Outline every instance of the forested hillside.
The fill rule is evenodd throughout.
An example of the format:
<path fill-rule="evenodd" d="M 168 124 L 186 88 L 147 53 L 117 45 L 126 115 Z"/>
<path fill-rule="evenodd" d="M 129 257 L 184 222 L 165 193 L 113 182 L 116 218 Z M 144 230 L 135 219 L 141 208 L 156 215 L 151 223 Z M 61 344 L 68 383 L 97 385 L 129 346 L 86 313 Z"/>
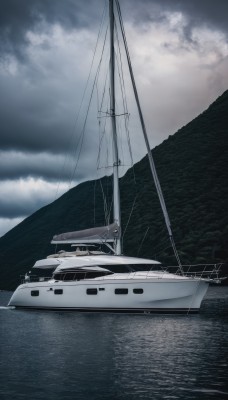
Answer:
<path fill-rule="evenodd" d="M 228 152 L 228 90 L 206 110 L 206 111 L 154 149 L 153 155 L 169 213 L 175 239 L 182 263 L 208 263 L 228 260 Z M 105 177 L 100 181 L 92 181 L 83 183 L 72 189 L 50 205 L 42 208 L 26 219 L 0 239 L 1 262 L 0 271 L 0 289 L 14 289 L 19 282 L 19 276 L 31 267 L 35 261 L 53 252 L 54 248 L 49 244 L 54 234 L 96 226 L 105 224 L 104 207 L 104 200 L 101 189 L 102 184 L 107 205 L 111 205 L 112 187 L 111 178 Z M 124 254 L 155 258 L 171 265 L 175 263 L 154 185 L 152 180 L 147 157 L 145 157 L 125 174 L 121 181 L 121 193 Z"/>

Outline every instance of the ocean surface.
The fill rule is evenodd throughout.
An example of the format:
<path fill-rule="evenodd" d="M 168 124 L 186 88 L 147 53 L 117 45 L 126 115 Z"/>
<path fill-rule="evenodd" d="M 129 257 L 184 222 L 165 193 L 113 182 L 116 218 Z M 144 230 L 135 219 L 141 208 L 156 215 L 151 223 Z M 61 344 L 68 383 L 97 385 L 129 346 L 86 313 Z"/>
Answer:
<path fill-rule="evenodd" d="M 5 308 L 11 295 L 11 292 L 0 292 L 0 399 L 65 400 L 84 400 L 119 399 L 130 400 L 151 399 L 155 400 L 166 399 L 181 399 L 185 400 L 196 399 L 204 400 L 215 399 L 224 400 L 228 398 L 228 288 L 217 286 L 210 287 L 199 314 L 195 315 L 139 315 L 65 312 L 19 311 Z"/>

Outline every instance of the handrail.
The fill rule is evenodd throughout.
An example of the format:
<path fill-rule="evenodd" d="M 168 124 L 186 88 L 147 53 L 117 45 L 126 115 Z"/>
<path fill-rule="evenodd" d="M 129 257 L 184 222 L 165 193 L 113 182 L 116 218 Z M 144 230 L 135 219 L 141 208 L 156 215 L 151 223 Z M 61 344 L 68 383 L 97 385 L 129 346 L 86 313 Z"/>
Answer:
<path fill-rule="evenodd" d="M 178 266 L 170 266 L 164 267 L 160 270 L 152 270 L 156 267 L 151 268 L 149 271 L 136 271 L 122 274 L 121 272 L 117 274 L 123 275 L 127 279 L 135 279 L 140 278 L 140 272 L 143 273 L 142 279 L 149 279 L 156 278 L 160 280 L 164 278 L 165 274 L 171 273 L 177 276 L 182 277 L 190 278 L 205 279 L 219 283 L 223 279 L 220 275 L 219 277 L 223 263 L 216 264 L 202 264 L 182 265 L 183 269 L 183 273 Z M 31 275 L 27 276 L 21 275 L 21 284 L 32 282 L 44 282 L 53 278 L 51 277 L 40 277 L 35 275 Z M 105 275 L 96 278 L 97 281 L 106 280 L 110 275 Z M 86 276 L 87 274 L 86 272 L 83 280 L 88 279 Z M 119 279 L 119 277 L 115 275 L 115 279 Z M 88 278 L 92 280 L 94 278 Z"/>
<path fill-rule="evenodd" d="M 220 278 L 219 276 L 223 263 L 219 263 L 217 264 L 202 264 L 182 265 L 182 267 L 184 272 L 182 276 L 190 277 L 205 278 L 203 279 L 219 280 Z M 175 274 L 179 275 L 177 266 L 169 266 L 168 265 L 167 270 L 176 269 Z"/>

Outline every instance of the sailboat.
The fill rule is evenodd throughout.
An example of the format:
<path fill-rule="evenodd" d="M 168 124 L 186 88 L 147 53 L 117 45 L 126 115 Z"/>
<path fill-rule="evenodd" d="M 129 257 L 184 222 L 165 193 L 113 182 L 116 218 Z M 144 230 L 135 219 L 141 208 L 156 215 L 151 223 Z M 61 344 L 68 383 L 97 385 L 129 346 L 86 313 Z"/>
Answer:
<path fill-rule="evenodd" d="M 159 313 L 163 312 L 168 313 L 177 312 L 181 313 L 198 312 L 210 282 L 218 280 L 218 269 L 216 265 L 210 272 L 207 267 L 203 271 L 195 273 L 184 271 L 174 240 L 169 217 L 150 148 L 146 127 L 143 117 L 130 58 L 120 7 L 118 0 L 109 0 L 110 46 L 110 108 L 109 113 L 112 128 L 113 158 L 113 222 L 106 226 L 59 234 L 53 237 L 52 244 L 65 244 L 75 247 L 74 251 L 61 251 L 36 262 L 32 269 L 54 269 L 51 278 L 41 277 L 36 279 L 30 274 L 26 274 L 22 283 L 15 291 L 10 299 L 9 306 L 26 309 L 91 311 Z M 120 166 L 117 134 L 115 88 L 115 65 L 114 34 L 115 26 L 114 5 L 117 12 L 118 20 L 126 53 L 127 62 L 136 102 L 152 175 L 157 191 L 171 243 L 177 262 L 177 267 L 174 274 L 164 267 L 156 260 L 124 256 L 122 250 L 121 209 L 119 187 L 119 172 Z M 97 250 L 97 245 L 105 246 L 108 252 Z"/>

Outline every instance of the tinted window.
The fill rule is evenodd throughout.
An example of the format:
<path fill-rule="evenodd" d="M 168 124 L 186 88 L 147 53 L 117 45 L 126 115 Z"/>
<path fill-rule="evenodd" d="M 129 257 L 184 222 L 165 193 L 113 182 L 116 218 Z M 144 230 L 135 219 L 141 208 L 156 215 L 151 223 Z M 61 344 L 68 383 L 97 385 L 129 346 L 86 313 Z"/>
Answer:
<path fill-rule="evenodd" d="M 72 273 L 66 273 L 64 279 L 64 281 L 69 281 L 74 280 L 74 275 L 76 274 Z"/>
<path fill-rule="evenodd" d="M 76 273 L 75 276 L 75 280 L 83 280 L 85 277 L 85 273 Z"/>
<path fill-rule="evenodd" d="M 35 296 L 33 297 L 38 296 L 39 296 L 39 290 L 32 290 L 31 292 L 31 296 Z"/>
<path fill-rule="evenodd" d="M 90 271 L 92 272 L 86 272 L 85 279 L 92 279 L 103 276 L 110 274 L 110 272 Z"/>
<path fill-rule="evenodd" d="M 61 280 L 62 279 L 62 275 L 60 274 L 55 274 L 54 277 L 55 280 Z"/>
<path fill-rule="evenodd" d="M 97 295 L 97 289 L 95 288 L 89 288 L 91 289 L 87 289 L 87 294 L 90 295 Z"/>
<path fill-rule="evenodd" d="M 128 289 L 126 288 L 127 289 L 123 288 L 118 288 L 120 289 L 115 289 L 115 294 L 128 294 Z"/>
<path fill-rule="evenodd" d="M 138 294 L 142 294 L 143 293 L 143 289 L 139 288 L 135 288 L 134 290 L 133 288 L 133 293 Z"/>
<path fill-rule="evenodd" d="M 132 271 L 134 270 L 129 265 L 125 264 L 126 265 L 122 264 L 123 265 L 118 264 L 116 265 L 102 265 L 101 267 L 105 268 L 114 273 L 128 273 Z"/>
<path fill-rule="evenodd" d="M 99 291 L 104 291 L 106 289 L 104 288 L 99 288 Z"/>
<path fill-rule="evenodd" d="M 63 289 L 55 289 L 54 292 L 54 294 L 59 295 L 63 294 Z"/>
<path fill-rule="evenodd" d="M 141 271 L 148 271 L 159 270 L 163 269 L 162 265 L 160 264 L 118 264 L 116 265 L 101 265 L 101 267 L 105 268 L 113 272 L 114 273 L 125 273 Z"/>

